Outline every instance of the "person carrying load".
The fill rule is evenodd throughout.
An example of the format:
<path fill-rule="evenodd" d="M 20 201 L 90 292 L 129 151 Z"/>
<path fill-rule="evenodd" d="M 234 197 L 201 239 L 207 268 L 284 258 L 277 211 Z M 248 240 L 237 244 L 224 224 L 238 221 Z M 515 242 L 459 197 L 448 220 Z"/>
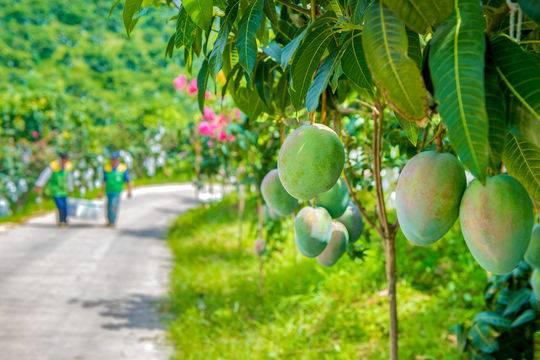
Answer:
<path fill-rule="evenodd" d="M 73 180 L 71 172 L 73 168 L 72 164 L 67 153 L 59 153 L 59 159 L 53 161 L 42 171 L 35 184 L 35 191 L 39 194 L 43 193 L 43 189 L 48 182 L 48 189 L 54 200 L 58 213 L 57 221 L 58 225 L 62 227 L 68 225 L 68 211 L 67 198 L 69 193 L 73 191 Z"/>
<path fill-rule="evenodd" d="M 130 199 L 132 195 L 132 185 L 128 169 L 126 165 L 120 162 L 120 154 L 114 151 L 111 155 L 110 162 L 105 165 L 103 177 L 105 192 L 107 199 L 107 226 L 112 227 L 116 225 L 121 196 L 125 184 L 127 184 L 127 195 Z"/>

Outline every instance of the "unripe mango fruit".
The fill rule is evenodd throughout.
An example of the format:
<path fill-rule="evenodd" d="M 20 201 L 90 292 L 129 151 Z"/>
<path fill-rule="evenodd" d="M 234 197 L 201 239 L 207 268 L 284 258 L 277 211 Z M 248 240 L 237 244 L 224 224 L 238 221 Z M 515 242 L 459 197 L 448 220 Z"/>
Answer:
<path fill-rule="evenodd" d="M 532 288 L 536 298 L 540 303 L 540 270 L 538 269 L 534 269 L 531 275 L 530 282 L 530 284 Z"/>
<path fill-rule="evenodd" d="M 532 202 L 524 187 L 514 178 L 505 174 L 487 178 L 485 186 L 479 180 L 474 180 L 465 191 L 460 208 L 460 220 L 462 232 L 467 245 L 473 256 L 483 269 L 496 274 L 502 274 L 510 272 L 523 258 L 531 238 L 531 231 L 534 222 Z"/>
<path fill-rule="evenodd" d="M 298 201 L 287 192 L 280 181 L 277 169 L 273 169 L 265 175 L 261 184 L 261 191 L 263 198 L 267 205 L 279 215 L 284 216 L 293 213 L 298 205 Z"/>
<path fill-rule="evenodd" d="M 536 224 L 533 228 L 530 242 L 524 257 L 528 264 L 537 269 L 540 269 L 540 224 Z"/>
<path fill-rule="evenodd" d="M 399 177 L 396 190 L 396 211 L 400 226 L 406 238 L 413 244 L 424 246 L 432 244 L 445 235 L 455 222 L 458 217 L 461 198 L 466 188 L 466 180 L 464 168 L 454 155 L 447 153 L 440 153 L 433 151 L 426 151 L 416 155 L 407 162 Z"/>
<path fill-rule="evenodd" d="M 331 266 L 335 264 L 342 256 L 347 250 L 348 240 L 349 235 L 345 226 L 341 223 L 337 221 L 332 221 L 332 232 L 331 237 L 326 247 L 321 254 L 317 256 L 317 260 L 320 265 L 327 266 Z"/>
<path fill-rule="evenodd" d="M 326 247 L 332 235 L 332 219 L 328 212 L 323 208 L 304 207 L 297 215 L 294 222 L 295 236 L 295 241 L 298 248 L 303 255 L 313 258 L 319 255 Z"/>
<path fill-rule="evenodd" d="M 364 224 L 358 207 L 351 202 L 348 206 L 343 215 L 338 218 L 337 221 L 343 224 L 346 228 L 348 232 L 349 236 L 349 242 L 352 243 L 356 242 L 360 237 L 363 230 Z"/>
<path fill-rule="evenodd" d="M 349 203 L 349 194 L 347 186 L 343 179 L 339 179 L 333 187 L 329 190 L 316 196 L 315 204 L 326 209 L 334 219 L 340 217 L 345 211 Z"/>
<path fill-rule="evenodd" d="M 345 156 L 343 145 L 335 132 L 327 126 L 320 124 L 303 125 L 288 135 L 280 149 L 278 161 L 278 171 L 281 182 L 289 194 L 300 200 L 310 200 L 319 194 L 329 190 L 335 185 L 343 169 Z"/>

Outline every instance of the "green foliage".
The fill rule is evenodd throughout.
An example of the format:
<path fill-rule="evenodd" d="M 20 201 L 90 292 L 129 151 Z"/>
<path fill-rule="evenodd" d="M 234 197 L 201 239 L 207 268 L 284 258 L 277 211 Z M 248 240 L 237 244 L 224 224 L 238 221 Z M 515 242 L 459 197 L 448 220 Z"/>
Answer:
<path fill-rule="evenodd" d="M 411 29 L 418 33 L 424 33 L 437 25 L 451 15 L 453 9 L 454 1 L 450 0 L 436 1 L 438 0 L 422 0 L 413 2 L 396 0 L 383 0 L 383 3 L 399 16 L 402 21 Z"/>
<path fill-rule="evenodd" d="M 0 78 L 5 79 L 0 84 L 0 199 L 6 196 L 13 210 L 24 212 L 36 199 L 28 195 L 38 174 L 56 155 L 58 150 L 69 151 L 82 177 L 76 184 L 83 194 L 91 191 L 100 176 L 99 171 L 108 150 L 125 150 L 133 160 L 132 174 L 136 177 L 146 176 L 157 162 L 164 172 L 170 175 L 178 169 L 177 143 L 180 130 L 192 115 L 184 100 L 175 95 L 171 82 L 182 69 L 180 65 L 164 61 L 163 52 L 165 44 L 161 26 L 172 13 L 146 9 L 145 16 L 138 24 L 145 33 L 134 33 L 127 39 L 119 16 L 108 17 L 109 3 L 75 0 L 70 2 L 38 0 L 29 7 L 21 2 L 1 1 L 0 22 L 3 30 L 0 34 Z M 137 17 L 136 3 L 130 2 L 131 9 L 112 9 L 119 14 L 131 12 Z"/>
<path fill-rule="evenodd" d="M 531 268 L 527 263 L 521 262 L 518 267 L 508 274 L 490 277 L 484 295 L 486 306 L 485 310 L 476 314 L 471 325 L 460 324 L 453 327 L 452 331 L 456 334 L 459 349 L 473 359 L 533 359 L 533 339 L 535 328 L 534 322 L 537 309 L 536 302 L 528 284 L 531 273 Z"/>
<path fill-rule="evenodd" d="M 540 86 L 540 75 L 537 70 L 540 68 L 540 56 L 526 51 L 515 42 L 504 36 L 495 36 L 491 42 L 491 47 L 497 69 L 502 79 L 512 93 L 533 116 L 540 120 L 540 92 L 537 91 Z"/>
<path fill-rule="evenodd" d="M 514 131 L 509 133 L 507 136 L 503 154 L 503 159 L 510 174 L 522 182 L 526 187 L 533 199 L 540 202 L 540 148 L 531 143 L 527 142 L 520 134 Z"/>

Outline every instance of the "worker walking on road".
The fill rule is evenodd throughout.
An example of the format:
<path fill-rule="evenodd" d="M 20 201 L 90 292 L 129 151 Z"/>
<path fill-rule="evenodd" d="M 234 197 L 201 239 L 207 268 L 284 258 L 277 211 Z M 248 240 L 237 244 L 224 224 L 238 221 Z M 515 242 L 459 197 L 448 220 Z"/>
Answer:
<path fill-rule="evenodd" d="M 132 185 L 128 169 L 126 165 L 120 162 L 120 156 L 118 152 L 112 152 L 110 162 L 104 168 L 104 185 L 107 198 L 107 225 L 112 227 L 116 225 L 121 197 L 122 192 L 125 184 L 127 184 L 127 195 L 130 199 L 132 195 Z"/>
<path fill-rule="evenodd" d="M 40 195 L 42 192 L 44 187 L 48 184 L 48 188 L 53 198 L 58 211 L 58 226 L 68 226 L 68 210 L 67 197 L 69 193 L 73 191 L 73 179 L 71 173 L 73 166 L 67 153 L 59 153 L 59 159 L 51 162 L 48 167 L 42 171 L 35 185 L 35 189 Z"/>

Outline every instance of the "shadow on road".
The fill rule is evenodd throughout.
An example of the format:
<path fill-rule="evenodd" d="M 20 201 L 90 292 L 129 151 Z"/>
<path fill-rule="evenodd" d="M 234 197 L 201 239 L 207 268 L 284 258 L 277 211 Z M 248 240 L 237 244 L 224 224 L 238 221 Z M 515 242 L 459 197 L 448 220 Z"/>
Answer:
<path fill-rule="evenodd" d="M 84 309 L 98 309 L 99 315 L 111 321 L 108 321 L 100 326 L 104 329 L 110 330 L 133 329 L 160 330 L 164 329 L 164 325 L 160 322 L 158 311 L 159 305 L 163 303 L 163 298 L 141 294 L 133 294 L 126 298 L 113 299 L 81 300 L 83 299 L 74 298 L 68 301 L 69 304 L 78 304 Z"/>
<path fill-rule="evenodd" d="M 49 229 L 53 228 L 61 230 L 63 230 L 71 228 L 105 228 L 104 224 L 98 223 L 77 223 L 71 224 L 67 227 L 63 228 L 61 228 L 57 225 L 54 223 L 28 223 L 24 226 L 26 227 L 35 228 L 45 228 Z"/>
<path fill-rule="evenodd" d="M 120 230 L 120 235 L 125 235 L 134 237 L 145 238 L 155 238 L 160 240 L 164 239 L 166 234 L 166 230 L 161 227 L 149 227 L 151 228 L 133 229 L 124 229 Z"/>

